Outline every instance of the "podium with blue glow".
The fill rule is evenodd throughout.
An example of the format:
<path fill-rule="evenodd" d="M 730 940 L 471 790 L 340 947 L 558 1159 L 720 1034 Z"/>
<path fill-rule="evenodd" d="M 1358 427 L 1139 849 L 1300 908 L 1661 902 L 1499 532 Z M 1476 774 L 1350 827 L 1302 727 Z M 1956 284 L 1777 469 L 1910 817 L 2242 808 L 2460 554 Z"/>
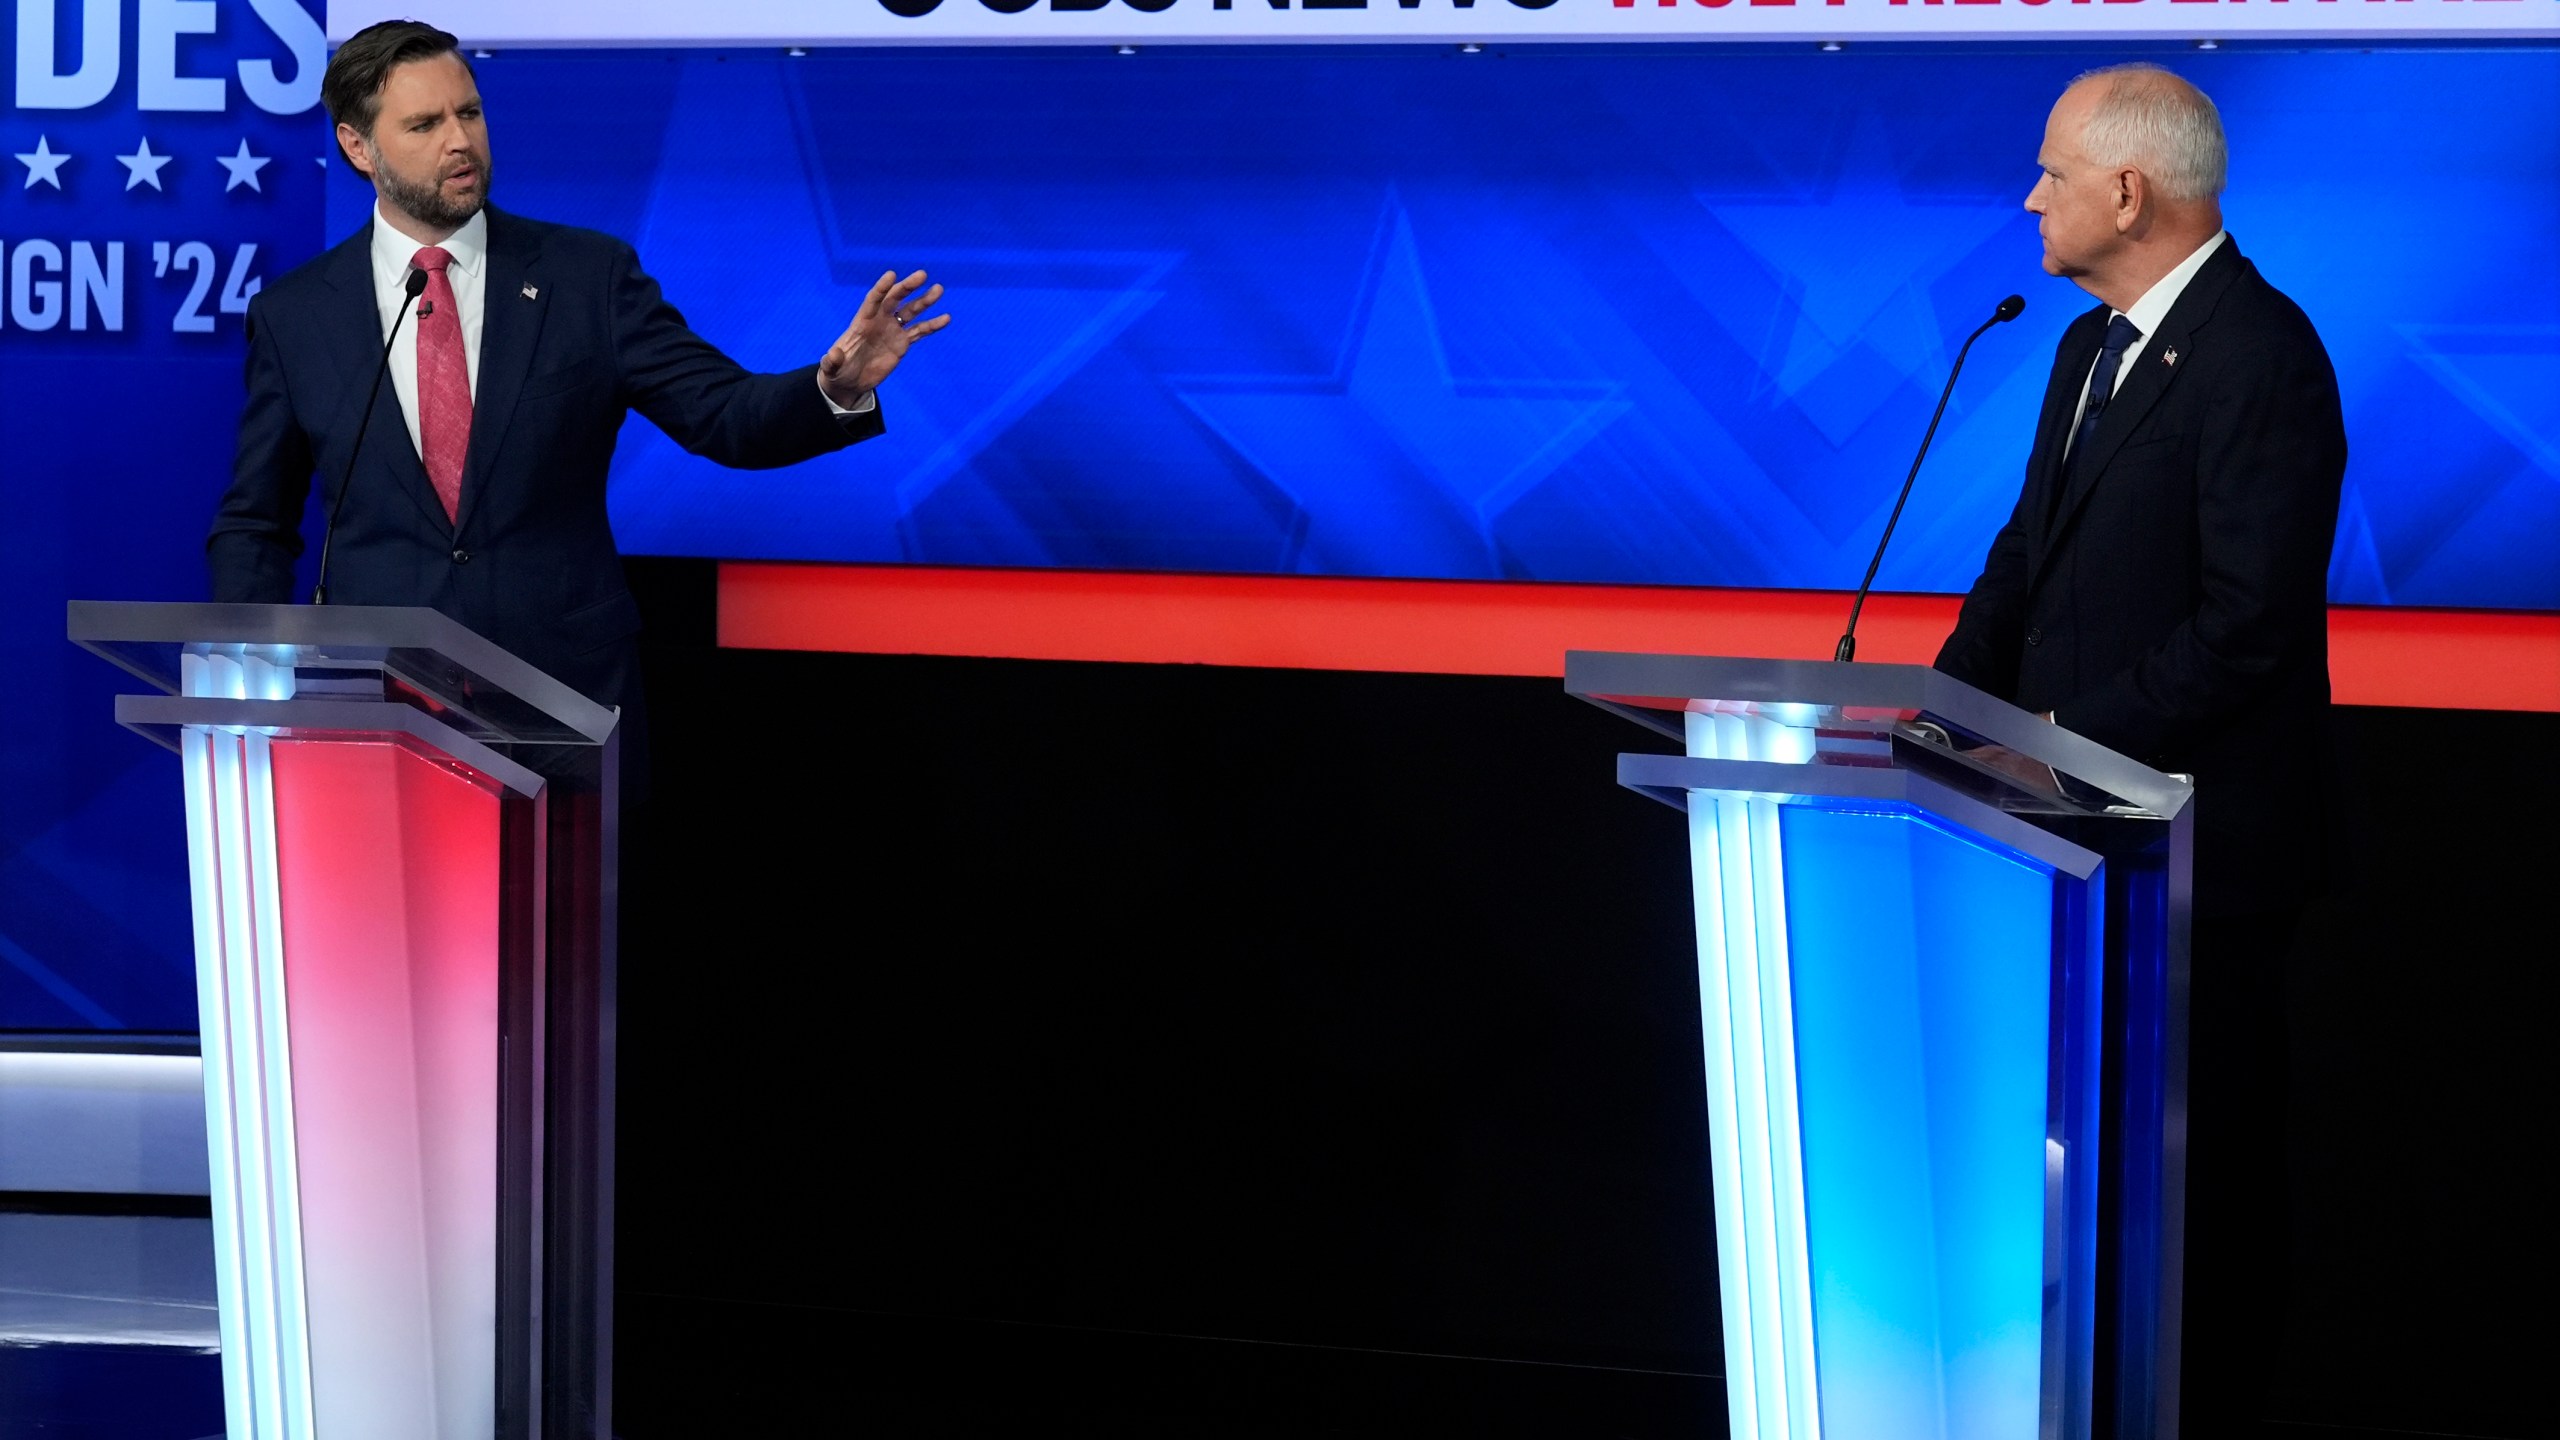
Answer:
<path fill-rule="evenodd" d="M 1566 662 L 1567 691 L 1671 737 L 1682 751 L 1619 756 L 1619 782 L 1686 813 L 1695 913 L 1730 1435 L 1756 1440 L 2171 1440 L 2177 1429 L 2191 787 L 1925 667 L 1573 652 Z"/>
<path fill-rule="evenodd" d="M 389 608 L 72 602 L 69 635 L 159 691 L 117 697 L 116 719 L 179 753 L 185 793 L 227 1433 L 234 1440 L 462 1440 L 610 1436 L 617 717 L 434 610 Z"/>

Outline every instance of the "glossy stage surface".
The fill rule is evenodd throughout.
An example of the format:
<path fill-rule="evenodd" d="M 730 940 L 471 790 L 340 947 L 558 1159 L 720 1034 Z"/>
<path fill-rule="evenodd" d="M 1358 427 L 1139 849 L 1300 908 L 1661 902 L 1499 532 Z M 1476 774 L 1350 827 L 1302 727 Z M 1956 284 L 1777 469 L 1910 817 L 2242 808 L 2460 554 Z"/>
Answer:
<path fill-rule="evenodd" d="M 223 1433 L 223 1406 L 211 1223 L 198 1215 L 0 1213 L 0 1435 L 67 1440 L 191 1440 Z M 184 1210 L 184 1202 L 149 1208 Z"/>

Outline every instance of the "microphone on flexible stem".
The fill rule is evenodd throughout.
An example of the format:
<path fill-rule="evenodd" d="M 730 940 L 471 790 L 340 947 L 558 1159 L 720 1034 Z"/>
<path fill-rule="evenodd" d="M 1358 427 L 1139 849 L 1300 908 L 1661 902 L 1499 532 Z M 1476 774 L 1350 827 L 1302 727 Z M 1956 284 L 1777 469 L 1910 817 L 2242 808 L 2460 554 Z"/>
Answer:
<path fill-rule="evenodd" d="M 1909 472 L 1853 602 L 1846 628 L 1836 647 L 1834 661 L 1846 663 L 1854 660 L 1856 624 L 1898 521 L 1908 499 L 1971 345 L 1994 325 L 2012 320 L 2024 311 L 2023 296 L 2012 295 L 1999 302 L 1994 314 L 1968 336 L 1960 350 Z"/>
<path fill-rule="evenodd" d="M 383 381 L 387 374 L 392 347 L 401 325 L 427 285 L 427 273 L 413 265 L 404 280 L 404 302 L 386 338 L 346 466 L 330 506 L 311 604 L 326 605 L 326 583 L 331 544 L 360 454 L 361 446 Z M 428 305 L 417 305 L 420 315 L 430 313 Z"/>

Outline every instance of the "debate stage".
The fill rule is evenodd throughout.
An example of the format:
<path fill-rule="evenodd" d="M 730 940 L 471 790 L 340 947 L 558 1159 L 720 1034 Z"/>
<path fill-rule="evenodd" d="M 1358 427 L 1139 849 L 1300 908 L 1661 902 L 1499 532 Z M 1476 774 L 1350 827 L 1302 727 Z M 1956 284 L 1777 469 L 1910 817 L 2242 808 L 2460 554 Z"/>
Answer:
<path fill-rule="evenodd" d="M 0 35 L 0 677 L 0 1440 L 689 1440 L 705 1436 L 1541 1436 L 1769 1440 L 2523 1440 L 2549 1429 L 2540 1136 L 2560 743 L 2560 11 L 2551 0 L 2187 4 L 2185 0 L 767 0 L 747 6 L 436 0 L 406 23 L 372 0 L 20 0 Z"/>
<path fill-rule="evenodd" d="M 717 648 L 707 563 L 634 561 L 649 620 L 653 778 L 631 867 L 623 966 L 618 1423 L 621 1434 L 1721 1434 L 1724 1398 L 1687 874 L 1676 816 L 1609 782 L 1627 727 L 1542 679 L 767 652 Z M 2532 1357 L 2538 1298 L 2515 1280 L 2541 1232 L 2533 1203 L 2503 1165 L 2533 1077 L 2529 961 L 2545 944 L 2536 897 L 2553 866 L 2550 777 L 2411 813 L 2412 757 L 2529 758 L 2560 742 L 2560 716 L 2343 707 L 2339 713 L 2342 886 L 2307 921 L 2295 947 L 2297 1081 L 2289 1158 L 2302 1212 L 2288 1257 L 2292 1310 L 2269 1352 L 2286 1435 L 2528 1434 L 2550 1400 Z M 171 1345 L 0 1348 L 0 1389 L 65 1435 L 213 1433 L 221 1399 L 212 1358 Z M 156 1298 L 145 1256 L 181 1274 L 204 1222 L 168 1197 L 0 1216 L 1 1260 L 86 1254 L 137 1301 Z M 810 724 L 741 755 L 734 727 L 742 697 L 785 698 Z M 13 1326 L 47 1302 L 13 1290 Z"/>

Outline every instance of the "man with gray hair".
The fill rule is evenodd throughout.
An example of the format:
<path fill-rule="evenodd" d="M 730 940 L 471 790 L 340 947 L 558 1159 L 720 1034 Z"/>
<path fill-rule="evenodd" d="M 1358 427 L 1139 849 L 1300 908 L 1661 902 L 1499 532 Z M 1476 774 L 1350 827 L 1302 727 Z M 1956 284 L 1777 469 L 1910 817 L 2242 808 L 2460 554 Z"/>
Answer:
<path fill-rule="evenodd" d="M 2285 1294 L 2282 969 L 2300 907 L 2318 886 L 2323 846 L 2320 771 L 2328 701 L 2325 582 L 2347 452 L 2339 394 L 2327 353 L 2307 316 L 2256 271 L 2221 225 L 2226 149 L 2218 110 L 2195 86 L 2154 65 L 2121 65 L 2080 76 L 2052 107 L 2027 208 L 2039 217 L 2044 267 L 2103 302 L 2073 322 L 2061 339 L 2018 500 L 1935 666 L 2157 768 L 2196 776 L 2183 1364 L 2176 1384 L 2189 1437 L 2240 1433 L 2255 1422 L 2267 1371 L 2279 1356 Z"/>

